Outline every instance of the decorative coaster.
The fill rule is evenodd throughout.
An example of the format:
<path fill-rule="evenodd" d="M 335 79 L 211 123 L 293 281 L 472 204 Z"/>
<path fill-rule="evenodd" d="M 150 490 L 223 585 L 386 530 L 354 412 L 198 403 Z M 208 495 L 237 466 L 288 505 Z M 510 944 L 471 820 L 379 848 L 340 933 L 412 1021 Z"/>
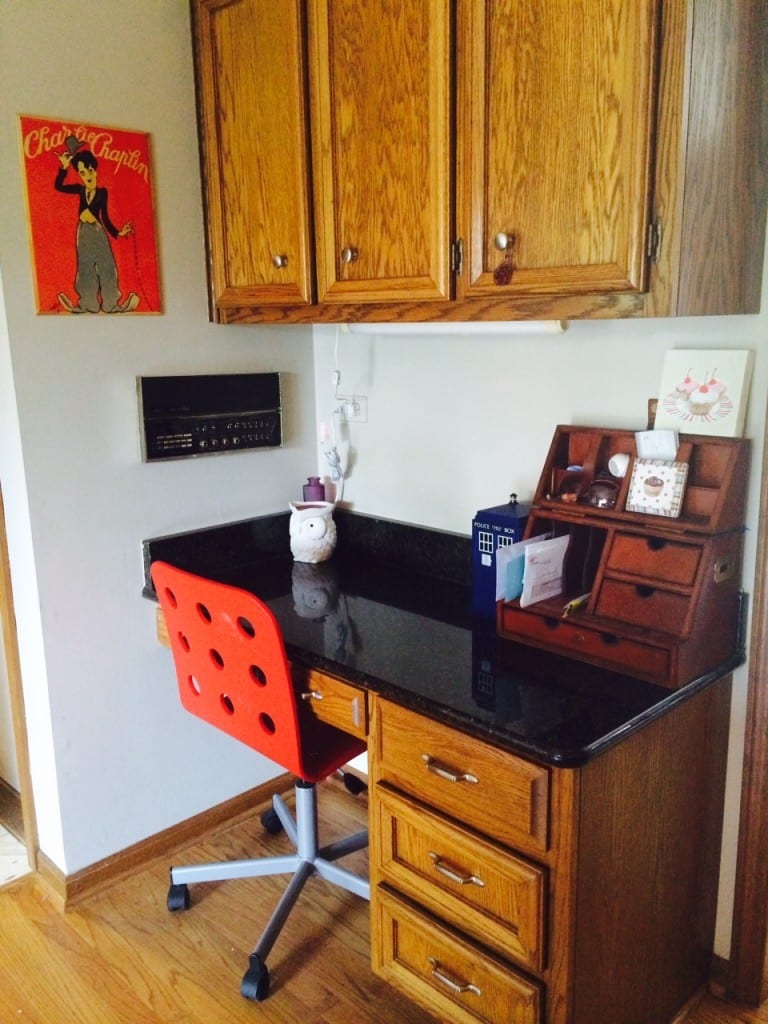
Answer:
<path fill-rule="evenodd" d="M 683 462 L 672 462 L 646 458 L 635 460 L 625 510 L 669 517 L 679 517 L 681 509 L 684 491 L 688 473 L 688 464 Z"/>

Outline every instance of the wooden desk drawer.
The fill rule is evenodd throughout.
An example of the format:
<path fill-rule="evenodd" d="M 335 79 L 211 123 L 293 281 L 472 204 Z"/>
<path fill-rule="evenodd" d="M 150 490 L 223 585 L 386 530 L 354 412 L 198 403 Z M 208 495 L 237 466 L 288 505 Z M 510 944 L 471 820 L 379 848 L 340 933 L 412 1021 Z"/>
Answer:
<path fill-rule="evenodd" d="M 652 579 L 688 586 L 693 584 L 699 564 L 702 550 L 701 546 L 680 543 L 650 536 L 646 537 L 616 532 L 607 558 L 607 569 L 619 571 Z"/>
<path fill-rule="evenodd" d="M 421 715 L 377 698 L 374 731 L 376 775 L 401 790 L 473 828 L 504 843 L 535 852 L 547 849 L 549 833 L 548 812 L 550 775 L 546 768 L 523 760 Z"/>
<path fill-rule="evenodd" d="M 500 845 L 481 838 L 410 799 L 395 793 L 384 784 L 378 784 L 373 805 L 375 817 L 371 824 L 371 872 L 440 917 L 502 953 L 535 970 L 542 970 L 546 870 L 517 857 Z"/>
<path fill-rule="evenodd" d="M 372 940 L 372 964 L 374 970 L 440 1019 L 461 1024 L 541 1024 L 541 986 L 513 970 L 504 961 L 493 956 L 382 888 L 372 894 L 373 935 Z"/>
<path fill-rule="evenodd" d="M 690 596 L 663 590 L 655 587 L 635 584 L 611 579 L 606 579 L 600 588 L 595 611 L 596 615 L 621 620 L 632 624 L 675 635 L 683 634 L 691 603 Z"/>
<path fill-rule="evenodd" d="M 500 635 L 548 649 L 555 650 L 620 671 L 632 670 L 630 674 L 662 683 L 670 676 L 670 657 L 668 648 L 643 643 L 591 627 L 575 616 L 569 620 L 539 615 L 511 606 L 502 606 L 500 621 Z"/>
<path fill-rule="evenodd" d="M 294 666 L 291 670 L 299 695 L 318 718 L 341 729 L 351 735 L 364 739 L 368 736 L 368 716 L 366 691 L 344 681 L 316 670 Z"/>

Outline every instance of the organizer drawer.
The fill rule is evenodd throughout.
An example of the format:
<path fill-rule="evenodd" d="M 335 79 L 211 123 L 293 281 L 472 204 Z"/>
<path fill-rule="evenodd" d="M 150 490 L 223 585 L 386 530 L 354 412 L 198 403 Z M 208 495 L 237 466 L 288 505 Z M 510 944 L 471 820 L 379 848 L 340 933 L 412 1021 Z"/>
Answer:
<path fill-rule="evenodd" d="M 686 586 L 693 585 L 699 564 L 702 550 L 701 546 L 680 543 L 652 536 L 642 536 L 617 532 L 611 544 L 607 560 L 607 569 L 624 572 L 648 578 Z"/>
<path fill-rule="evenodd" d="M 648 586 L 610 579 L 604 581 L 599 592 L 595 611 L 597 615 L 620 620 L 659 631 L 676 635 L 681 634 L 684 630 L 691 602 L 688 596 Z"/>
<path fill-rule="evenodd" d="M 666 681 L 670 672 L 670 656 L 668 648 L 646 644 L 609 632 L 586 626 L 578 619 L 569 620 L 539 615 L 512 606 L 502 605 L 500 619 L 500 631 L 502 636 L 550 649 L 621 671 L 631 670 L 631 674 L 654 681 Z"/>
<path fill-rule="evenodd" d="M 379 784 L 377 788 L 371 832 L 372 861 L 377 867 L 379 877 L 445 920 L 528 967 L 541 971 L 544 958 L 543 942 L 546 886 L 546 870 L 515 856 L 503 847 L 481 837 Z"/>
<path fill-rule="evenodd" d="M 540 985 L 518 973 L 505 963 L 386 890 L 379 888 L 372 895 L 373 936 L 372 941 L 372 961 L 374 970 L 440 1019 L 463 1024 L 541 1024 L 542 989 Z"/>
<path fill-rule="evenodd" d="M 375 703 L 374 736 L 377 777 L 467 825 L 506 843 L 527 850 L 542 851 L 548 847 L 549 771 L 421 715 L 379 698 Z"/>
<path fill-rule="evenodd" d="M 297 694 L 319 719 L 361 739 L 365 739 L 368 734 L 368 722 L 367 695 L 365 691 L 332 676 L 307 668 L 292 666 L 292 674 Z"/>

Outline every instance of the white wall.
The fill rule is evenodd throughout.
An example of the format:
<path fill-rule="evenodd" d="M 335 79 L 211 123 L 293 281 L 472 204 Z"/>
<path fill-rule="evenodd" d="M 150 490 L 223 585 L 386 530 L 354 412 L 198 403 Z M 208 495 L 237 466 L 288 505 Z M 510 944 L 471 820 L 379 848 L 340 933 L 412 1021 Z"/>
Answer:
<path fill-rule="evenodd" d="M 468 534 L 475 511 L 504 502 L 512 490 L 523 500 L 531 499 L 556 424 L 565 423 L 639 429 L 647 423 L 647 399 L 657 395 L 664 353 L 671 348 L 750 348 L 756 357 L 745 435 L 753 439 L 753 466 L 748 507 L 744 587 L 753 590 L 760 475 L 768 386 L 768 302 L 764 301 L 760 316 L 626 321 L 573 322 L 563 335 L 428 337 L 410 335 L 378 337 L 350 334 L 327 327 L 315 327 L 316 397 L 319 420 L 330 420 L 333 409 L 331 378 L 338 350 L 339 394 L 360 394 L 368 397 L 368 422 L 347 424 L 341 431 L 350 467 L 343 498 L 354 510 Z M 728 956 L 739 807 L 747 671 L 745 666 L 735 676 L 717 953 Z M 768 259 L 762 294 L 768 297 Z"/>
<path fill-rule="evenodd" d="M 154 640 L 153 606 L 142 598 L 141 538 L 282 509 L 315 463 L 311 333 L 306 329 L 223 328 L 207 323 L 204 253 L 188 5 L 180 0 L 56 4 L 45 0 L 4 0 L 0 8 L 0 257 L 5 313 L 0 308 L 0 476 L 5 500 L 40 847 L 61 870 L 70 873 L 270 777 L 275 767 L 181 712 L 173 691 L 171 658 Z M 147 131 L 151 134 L 164 312 L 163 316 L 36 316 L 18 138 L 19 113 Z M 277 450 L 151 465 L 140 462 L 135 382 L 136 375 L 274 370 L 284 373 L 285 445 Z"/>

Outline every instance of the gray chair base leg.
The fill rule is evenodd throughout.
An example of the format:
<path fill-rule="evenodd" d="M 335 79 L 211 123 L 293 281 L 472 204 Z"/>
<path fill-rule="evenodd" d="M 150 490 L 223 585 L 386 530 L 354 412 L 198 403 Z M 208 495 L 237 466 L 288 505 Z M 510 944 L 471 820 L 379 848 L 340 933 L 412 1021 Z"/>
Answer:
<path fill-rule="evenodd" d="M 368 831 L 364 830 L 318 849 L 317 800 L 315 785 L 298 782 L 295 789 L 296 801 L 296 815 L 295 820 L 280 795 L 273 797 L 273 808 L 296 850 L 294 854 L 282 855 L 229 862 L 173 867 L 171 871 L 171 888 L 178 893 L 188 883 L 205 882 L 291 873 L 292 877 L 274 910 L 249 959 L 251 965 L 244 978 L 241 992 L 249 998 L 260 1000 L 266 997 L 270 983 L 265 961 L 309 878 L 316 875 L 366 900 L 370 900 L 370 885 L 368 880 L 338 865 L 335 861 L 368 845 Z M 173 910 L 188 906 L 177 895 Z"/>

